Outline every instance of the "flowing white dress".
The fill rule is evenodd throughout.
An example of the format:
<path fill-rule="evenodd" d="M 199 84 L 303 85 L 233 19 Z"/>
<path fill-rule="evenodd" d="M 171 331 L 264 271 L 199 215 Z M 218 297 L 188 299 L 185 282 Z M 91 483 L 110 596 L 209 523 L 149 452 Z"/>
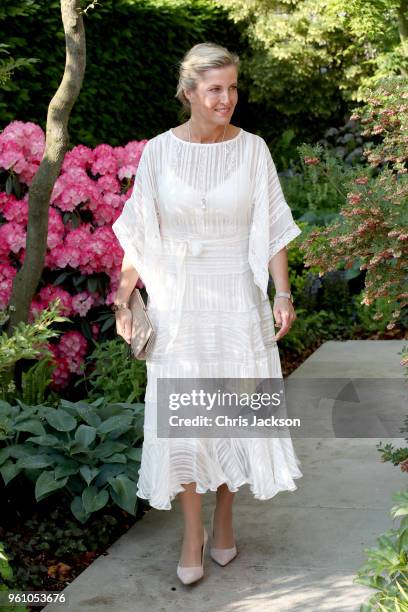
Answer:
<path fill-rule="evenodd" d="M 270 258 L 300 233 L 284 197 L 270 152 L 262 137 L 241 129 L 237 136 L 223 143 L 190 143 L 181 139 L 170 129 L 150 139 L 144 147 L 137 171 L 132 195 L 125 203 L 122 213 L 112 226 L 114 233 L 145 284 L 148 295 L 147 308 L 157 334 L 153 349 L 146 362 L 148 380 L 145 397 L 144 440 L 136 494 L 157 509 L 170 510 L 177 494 L 185 490 L 183 484 L 195 482 L 197 492 L 215 491 L 223 482 L 234 492 L 247 483 L 256 499 L 268 500 L 281 491 L 298 489 L 294 480 L 303 476 L 290 437 L 242 438 L 161 438 L 157 436 L 157 378 L 183 378 L 277 378 L 282 376 L 271 305 L 267 294 L 268 264 Z"/>

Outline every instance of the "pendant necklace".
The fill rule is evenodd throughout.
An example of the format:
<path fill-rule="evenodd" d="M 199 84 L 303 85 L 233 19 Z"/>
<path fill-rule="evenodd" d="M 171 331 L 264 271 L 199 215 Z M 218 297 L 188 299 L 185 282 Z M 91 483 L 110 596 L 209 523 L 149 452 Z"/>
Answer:
<path fill-rule="evenodd" d="M 205 196 L 207 192 L 205 190 L 202 197 L 201 198 L 201 208 L 204 212 L 206 209 L 207 201 Z M 192 120 L 189 120 L 187 126 L 188 124 L 189 136 L 189 141 L 191 145 L 191 136 L 190 121 Z M 224 128 L 223 139 L 219 142 L 221 143 L 225 142 L 224 141 L 226 129 L 228 124 L 226 124 Z M 226 146 L 224 146 L 224 168 L 225 166 Z M 206 144 L 214 144 L 212 143 L 203 143 Z"/>

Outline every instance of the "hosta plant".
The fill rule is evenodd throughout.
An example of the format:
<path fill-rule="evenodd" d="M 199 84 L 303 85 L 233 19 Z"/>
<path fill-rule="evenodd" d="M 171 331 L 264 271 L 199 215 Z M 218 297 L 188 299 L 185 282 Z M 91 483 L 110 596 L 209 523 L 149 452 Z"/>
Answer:
<path fill-rule="evenodd" d="M 91 403 L 83 401 L 73 403 L 63 399 L 57 408 L 42 405 L 28 406 L 19 401 L 14 405 L 0 401 L 0 473 L 6 485 L 21 473 L 35 484 L 35 499 L 39 501 L 63 488 L 71 498 L 70 509 L 79 522 L 85 523 L 94 511 L 98 511 L 111 501 L 133 515 L 136 507 L 136 484 L 142 449 L 136 445 L 143 437 L 144 404 L 106 403 L 103 397 Z"/>

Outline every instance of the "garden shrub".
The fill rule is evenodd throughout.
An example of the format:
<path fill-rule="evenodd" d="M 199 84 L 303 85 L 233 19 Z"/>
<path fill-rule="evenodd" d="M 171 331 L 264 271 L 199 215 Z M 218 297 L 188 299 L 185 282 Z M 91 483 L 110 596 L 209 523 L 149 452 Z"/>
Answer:
<path fill-rule="evenodd" d="M 69 321 L 67 317 L 59 315 L 60 305 L 59 300 L 57 299 L 48 304 L 46 308 L 34 316 L 33 322 L 27 324 L 21 321 L 14 329 L 10 336 L 4 330 L 0 335 L 0 400 L 20 398 L 27 403 L 43 402 L 49 384 L 52 380 L 52 373 L 56 365 L 53 358 L 53 354 L 47 344 L 50 339 L 59 335 L 59 331 L 52 327 L 53 323 Z M 16 368 L 23 360 L 29 362 L 38 359 L 27 371 L 22 373 L 21 387 L 16 386 Z M 0 326 L 5 324 L 8 319 L 8 312 L 0 311 L 1 318 Z"/>
<path fill-rule="evenodd" d="M 368 559 L 358 571 L 354 582 L 368 586 L 376 590 L 374 594 L 370 596 L 369 600 L 359 608 L 360 612 L 373 612 L 377 610 L 392 610 L 404 612 L 408 609 L 408 490 L 403 492 L 397 492 L 392 497 L 397 502 L 390 512 L 392 517 L 400 521 L 398 525 L 379 536 L 377 540 L 378 546 L 365 549 Z"/>
<path fill-rule="evenodd" d="M 77 520 L 84 524 L 92 513 L 106 506 L 110 500 L 128 512 L 134 515 L 137 502 L 136 487 L 141 456 L 141 448 L 136 446 L 143 436 L 144 404 L 106 403 L 102 397 L 92 403 L 81 401 L 74 403 L 62 399 L 57 408 L 42 405 L 28 406 L 19 401 L 14 406 L 4 401 L 0 402 L 0 473 L 6 485 L 22 472 L 35 484 L 35 499 L 39 501 L 63 489 L 71 498 L 70 508 Z"/>
<path fill-rule="evenodd" d="M 130 403 L 143 401 L 147 381 L 146 364 L 144 360 L 135 359 L 131 353 L 130 347 L 120 336 L 112 340 L 97 344 L 94 350 L 87 358 L 87 375 L 77 381 L 76 385 L 84 383 L 87 393 L 87 398 L 91 401 L 103 396 L 107 402 L 123 402 Z"/>
<path fill-rule="evenodd" d="M 314 228 L 301 244 L 301 248 L 306 254 L 306 266 L 319 266 L 321 275 L 342 266 L 349 270 L 357 261 L 361 270 L 366 270 L 363 303 L 369 305 L 384 296 L 393 307 L 391 315 L 388 320 L 387 329 L 393 329 L 408 303 L 407 283 L 408 277 L 408 178 L 406 164 L 408 157 L 408 103 L 408 86 L 405 80 L 396 77 L 383 80 L 366 105 L 353 118 L 360 119 L 365 128 L 365 132 L 378 138 L 374 146 L 365 148 L 364 153 L 369 165 L 365 167 L 357 167 L 342 183 L 343 202 L 339 219 L 324 228 Z M 304 145 L 299 150 L 310 172 L 327 175 L 331 170 L 324 157 L 321 148 Z M 382 318 L 384 314 L 377 303 L 377 310 L 373 318 Z"/>
<path fill-rule="evenodd" d="M 362 567 L 358 570 L 355 582 L 371 587 L 377 591 L 360 608 L 360 612 L 373 612 L 377 610 L 393 610 L 404 612 L 408 610 L 408 490 L 396 492 L 392 497 L 397 503 L 391 509 L 390 513 L 394 520 L 400 520 L 399 524 L 380 536 L 377 540 L 377 546 L 365 550 L 368 558 Z M 408 475 L 408 446 L 401 448 L 396 448 L 390 443 L 378 442 L 376 446 L 383 462 L 390 461 Z M 408 377 L 408 346 L 404 346 L 400 352 L 402 356 L 400 365 L 405 368 L 405 377 Z M 408 415 L 400 432 L 408 433 Z M 408 443 L 408 437 L 404 438 Z"/>
<path fill-rule="evenodd" d="M 103 342 L 114 334 L 115 318 L 110 308 L 119 283 L 123 251 L 112 230 L 112 224 L 120 214 L 124 203 L 131 193 L 133 180 L 146 140 L 130 142 L 124 148 L 100 145 L 93 150 L 81 145 L 66 153 L 60 174 L 53 188 L 49 210 L 49 222 L 45 265 L 37 292 L 33 298 L 30 309 L 30 321 L 47 307 L 50 301 L 60 298 L 61 314 L 71 319 L 70 324 L 62 325 L 62 334 L 58 341 L 48 344 L 57 365 L 52 374 L 52 386 L 56 391 L 66 388 L 74 376 L 82 374 L 85 358 L 95 341 Z M 44 149 L 45 137 L 38 125 L 14 121 L 0 135 L 0 191 L 0 234 L 0 308 L 5 308 L 10 298 L 13 279 L 24 258 L 28 211 L 28 188 L 39 165 Z M 139 278 L 138 287 L 143 285 Z"/>
<path fill-rule="evenodd" d="M 17 580 L 14 572 L 10 564 L 9 558 L 4 545 L 0 540 L 0 592 L 8 592 L 11 590 L 20 590 L 20 584 Z M 28 608 L 26 606 L 13 603 L 7 604 L 5 602 L 0 606 L 4 612 L 28 612 Z"/>
<path fill-rule="evenodd" d="M 340 339 L 351 338 L 358 327 L 357 323 L 356 298 L 355 289 L 351 287 L 347 272 L 343 270 L 337 270 L 320 278 L 317 266 L 305 268 L 303 264 L 303 254 L 300 248 L 301 235 L 288 246 L 289 281 L 294 298 L 294 304 L 297 317 L 292 325 L 290 332 L 281 339 L 280 344 L 283 350 L 287 350 L 299 355 L 307 349 L 316 348 L 321 342 L 332 339 Z M 298 224 L 302 230 L 308 232 L 308 224 L 299 220 Z"/>

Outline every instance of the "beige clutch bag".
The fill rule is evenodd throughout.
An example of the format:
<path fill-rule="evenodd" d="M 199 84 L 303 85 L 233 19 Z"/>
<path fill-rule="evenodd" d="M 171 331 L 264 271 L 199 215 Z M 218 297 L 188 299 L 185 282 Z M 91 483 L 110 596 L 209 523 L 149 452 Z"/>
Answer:
<path fill-rule="evenodd" d="M 146 311 L 146 306 L 139 289 L 135 287 L 129 299 L 129 305 L 132 315 L 131 343 L 131 348 L 135 358 L 143 361 L 150 353 L 155 339 L 155 334 L 151 320 Z"/>

